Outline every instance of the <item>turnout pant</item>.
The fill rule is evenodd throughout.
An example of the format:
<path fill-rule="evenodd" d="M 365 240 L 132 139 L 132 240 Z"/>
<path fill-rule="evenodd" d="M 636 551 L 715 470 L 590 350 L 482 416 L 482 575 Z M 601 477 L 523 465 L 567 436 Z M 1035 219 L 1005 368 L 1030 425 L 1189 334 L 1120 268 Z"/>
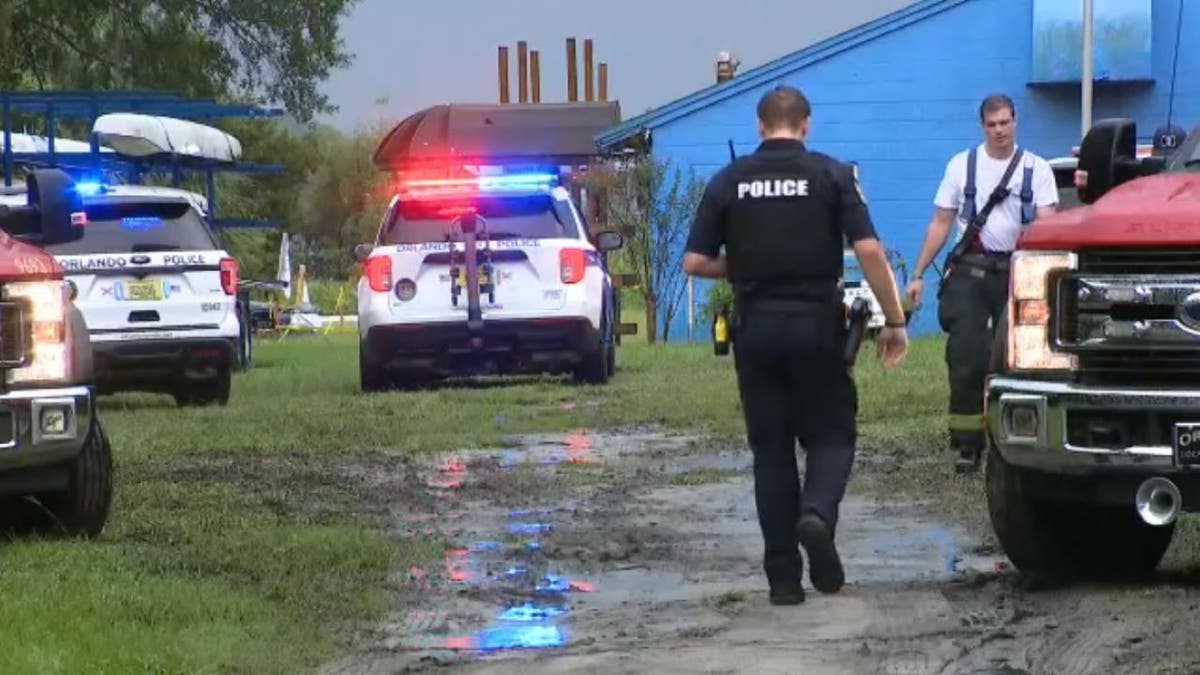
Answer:
<path fill-rule="evenodd" d="M 977 457 L 984 445 L 984 385 L 992 350 L 995 325 L 999 322 L 1007 299 L 1009 273 L 1006 258 L 987 258 L 968 254 L 941 284 L 938 312 L 939 325 L 948 335 L 945 350 L 950 392 L 949 403 L 949 431 L 951 447 L 965 457 Z"/>
<path fill-rule="evenodd" d="M 757 514 L 764 540 L 764 560 L 768 573 L 791 566 L 798 558 L 797 522 L 801 515 L 813 511 L 834 529 L 854 459 L 856 438 L 857 390 L 841 354 L 846 331 L 843 305 L 838 301 L 831 303 L 811 303 L 785 309 L 747 307 L 739 310 L 735 323 L 734 350 L 738 385 L 753 461 Z M 803 490 L 799 484 L 796 444 L 804 448 L 806 457 Z"/>

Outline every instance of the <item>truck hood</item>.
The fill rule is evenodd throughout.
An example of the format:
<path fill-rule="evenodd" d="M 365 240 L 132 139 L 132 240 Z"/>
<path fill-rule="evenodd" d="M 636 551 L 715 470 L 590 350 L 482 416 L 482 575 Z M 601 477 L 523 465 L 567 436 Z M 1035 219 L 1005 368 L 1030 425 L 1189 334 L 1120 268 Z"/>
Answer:
<path fill-rule="evenodd" d="M 1200 245 L 1200 173 L 1170 173 L 1140 178 L 1120 185 L 1093 204 L 1063 211 L 1036 221 L 1022 235 L 1017 247 L 1027 249 L 1073 249 L 1136 246 L 1158 247 Z"/>
<path fill-rule="evenodd" d="M 41 248 L 21 242 L 0 230 L 0 282 L 57 279 L 63 279 L 63 269 L 56 259 Z"/>

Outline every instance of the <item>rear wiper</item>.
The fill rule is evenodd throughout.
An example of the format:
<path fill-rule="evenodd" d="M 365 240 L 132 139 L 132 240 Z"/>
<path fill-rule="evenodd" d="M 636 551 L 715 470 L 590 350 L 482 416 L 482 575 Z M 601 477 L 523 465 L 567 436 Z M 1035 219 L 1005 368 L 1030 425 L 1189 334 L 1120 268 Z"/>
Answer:
<path fill-rule="evenodd" d="M 135 244 L 131 246 L 130 251 L 134 253 L 144 252 L 173 251 L 179 250 L 180 246 L 165 244 Z"/>
<path fill-rule="evenodd" d="M 527 238 L 531 239 L 536 237 L 531 237 L 527 235 L 509 232 L 496 232 L 492 231 L 485 234 L 481 234 L 480 238 L 495 239 L 522 239 Z"/>

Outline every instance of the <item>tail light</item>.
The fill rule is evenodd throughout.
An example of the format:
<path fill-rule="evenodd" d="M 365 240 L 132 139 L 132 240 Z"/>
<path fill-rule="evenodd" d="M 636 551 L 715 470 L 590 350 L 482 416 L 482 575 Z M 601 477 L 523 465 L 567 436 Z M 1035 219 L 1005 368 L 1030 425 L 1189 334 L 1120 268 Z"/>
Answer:
<path fill-rule="evenodd" d="M 563 283 L 572 284 L 580 282 L 584 278 L 586 263 L 586 252 L 580 249 L 573 249 L 569 248 L 560 250 L 560 278 Z"/>
<path fill-rule="evenodd" d="M 365 263 L 364 268 L 364 272 L 371 290 L 377 292 L 384 292 L 390 289 L 392 272 L 391 259 L 387 255 L 368 258 Z"/>
<path fill-rule="evenodd" d="M 222 288 L 225 294 L 230 295 L 235 295 L 237 291 L 238 279 L 238 266 L 236 260 L 232 258 L 223 258 L 220 262 L 220 277 Z"/>

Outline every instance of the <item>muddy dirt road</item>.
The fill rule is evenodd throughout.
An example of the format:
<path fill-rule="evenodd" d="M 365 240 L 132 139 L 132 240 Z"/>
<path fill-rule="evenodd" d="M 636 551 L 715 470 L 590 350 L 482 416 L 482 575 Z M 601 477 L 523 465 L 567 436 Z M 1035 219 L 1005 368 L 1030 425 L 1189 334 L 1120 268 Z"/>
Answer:
<path fill-rule="evenodd" d="M 1058 673 L 1200 673 L 1200 587 L 1167 577 L 1144 587 L 1087 587 L 1028 594 L 983 540 L 927 515 L 927 510 L 855 493 L 846 500 L 838 538 L 849 582 L 840 594 L 825 597 L 808 587 L 808 601 L 798 607 L 769 606 L 759 562 L 761 551 L 747 452 L 741 446 L 720 450 L 686 437 L 650 433 L 609 435 L 578 431 L 564 435 L 514 438 L 512 451 L 463 452 L 436 458 L 408 479 L 394 505 L 397 532 L 434 531 L 453 544 L 441 567 L 397 570 L 398 599 L 391 619 L 363 636 L 358 651 L 321 671 L 329 675 L 412 672 L 533 673 Z M 856 471 L 877 471 L 865 456 Z"/>

